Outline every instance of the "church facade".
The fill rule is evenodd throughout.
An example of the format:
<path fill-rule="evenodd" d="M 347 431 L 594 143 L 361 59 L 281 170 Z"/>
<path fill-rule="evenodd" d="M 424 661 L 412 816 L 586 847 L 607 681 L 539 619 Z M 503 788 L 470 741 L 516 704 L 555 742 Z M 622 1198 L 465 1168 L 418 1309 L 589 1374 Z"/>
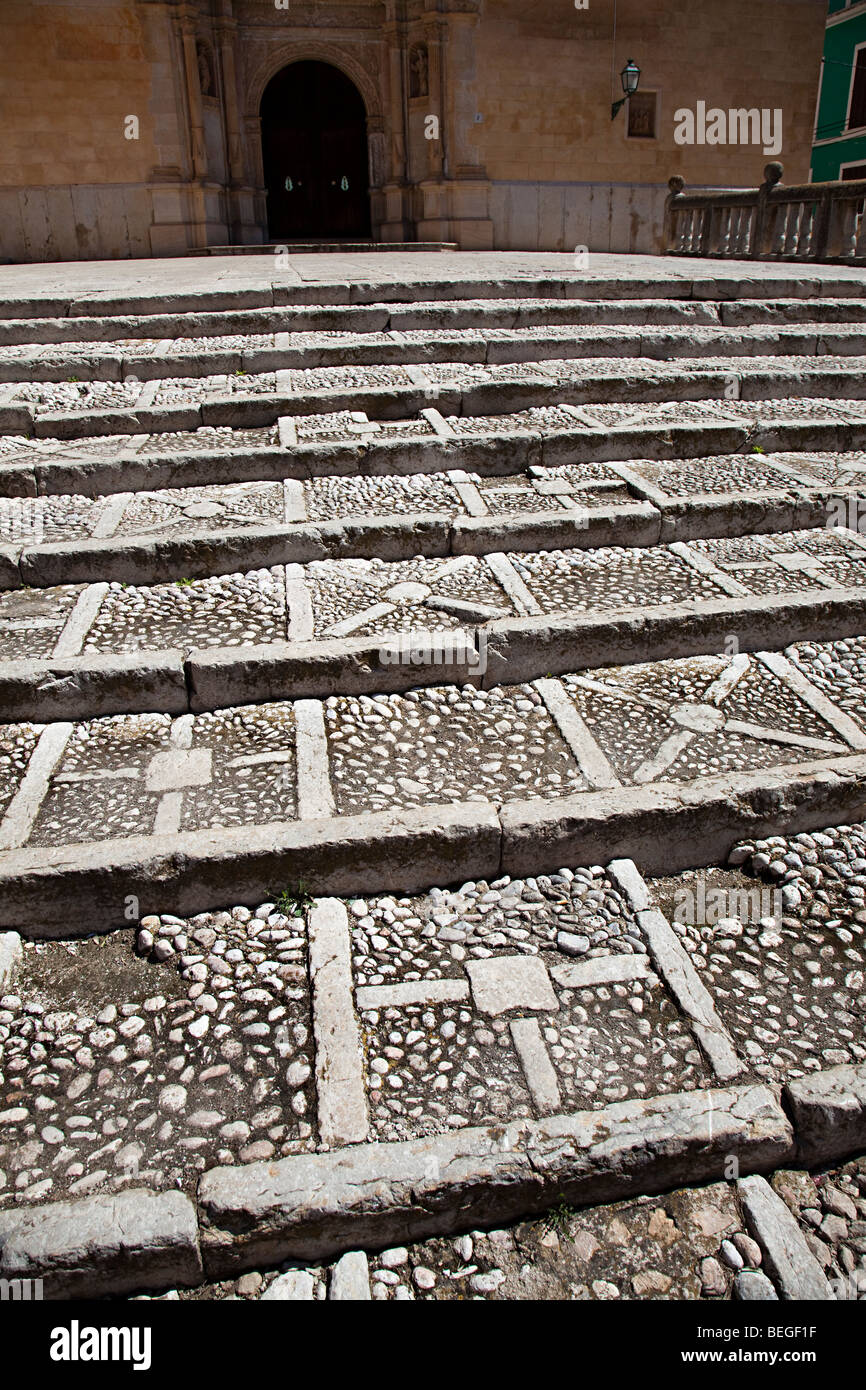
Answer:
<path fill-rule="evenodd" d="M 825 0 L 676 0 L 665 5 L 629 0 L 4 0 L 0 64 L 3 140 L 0 146 L 0 258 L 16 261 L 176 255 L 211 246 L 309 241 L 452 242 L 465 249 L 654 251 L 659 246 L 667 178 L 680 173 L 689 186 L 756 186 L 767 158 L 761 132 L 772 125 L 787 183 L 807 180 L 825 20 Z M 641 68 L 638 91 L 612 116 L 612 104 L 622 97 L 620 73 L 630 59 Z M 706 113 L 731 112 L 724 140 L 709 139 Z M 681 138 L 687 111 L 699 114 L 690 141 Z"/>

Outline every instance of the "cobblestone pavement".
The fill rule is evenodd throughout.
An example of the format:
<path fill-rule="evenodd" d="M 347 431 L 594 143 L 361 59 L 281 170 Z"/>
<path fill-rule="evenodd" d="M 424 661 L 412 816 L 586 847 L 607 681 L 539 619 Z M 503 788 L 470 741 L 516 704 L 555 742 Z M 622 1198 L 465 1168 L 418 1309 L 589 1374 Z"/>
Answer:
<path fill-rule="evenodd" d="M 152 267 L 97 267 L 0 267 L 0 872 L 0 1273 L 46 1270 L 74 1294 L 245 1300 L 852 1300 L 866 1289 L 866 636 L 866 299 L 862 271 L 600 257 L 589 279 L 556 256 L 418 256 L 294 257 L 281 281 L 266 256 Z M 113 1236 L 123 1210 L 130 1234 L 121 1269 Z"/>

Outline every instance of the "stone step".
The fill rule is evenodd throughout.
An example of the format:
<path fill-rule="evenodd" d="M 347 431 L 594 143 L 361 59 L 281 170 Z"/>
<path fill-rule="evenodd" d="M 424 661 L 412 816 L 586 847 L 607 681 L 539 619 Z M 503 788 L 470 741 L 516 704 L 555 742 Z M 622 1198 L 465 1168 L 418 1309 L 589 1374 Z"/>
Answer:
<path fill-rule="evenodd" d="M 68 438 L 112 434 L 189 431 L 203 426 L 262 427 L 275 423 L 280 416 L 363 411 L 376 421 L 398 420 L 432 407 L 445 416 L 505 415 L 532 407 L 709 400 L 727 403 L 801 396 L 860 399 L 866 396 L 866 358 L 824 355 L 733 358 L 682 358 L 668 363 L 647 358 L 586 358 L 488 366 L 462 363 L 428 363 L 423 366 L 335 367 L 256 374 L 140 381 L 69 383 L 8 383 L 0 387 L 0 435 Z"/>
<path fill-rule="evenodd" d="M 310 370 L 322 367 L 404 365 L 408 363 L 458 363 L 487 365 L 594 357 L 647 358 L 660 361 L 722 355 L 729 358 L 772 356 L 862 356 L 866 347 L 865 325 L 761 325 L 753 327 L 676 326 L 662 329 L 599 327 L 578 330 L 571 327 L 453 330 L 425 329 L 417 332 L 260 334 L 222 337 L 187 337 L 145 342 L 137 350 L 117 341 L 97 348 L 82 342 L 41 348 L 0 347 L 0 382 L 18 382 L 27 377 L 43 382 L 153 380 L 175 377 L 210 377 L 225 373 L 253 375 L 292 368 Z"/>
<path fill-rule="evenodd" d="M 839 485 L 856 483 L 865 466 L 866 401 L 784 398 L 761 401 L 686 400 L 656 403 L 542 407 L 504 415 L 446 418 L 428 409 L 411 419 L 376 422 L 362 412 L 334 412 L 311 416 L 282 416 L 276 423 L 246 430 L 212 426 L 157 434 L 124 434 L 66 439 L 0 435 L 0 497 L 46 497 L 67 493 L 81 498 L 182 487 L 291 479 L 403 477 L 444 472 L 456 466 L 487 479 L 512 477 L 516 470 L 643 459 L 669 460 L 748 451 L 781 455 L 780 461 Z"/>
<path fill-rule="evenodd" d="M 425 686 L 472 682 L 484 689 L 585 668 L 735 651 L 778 650 L 798 641 L 844 639 L 866 628 L 866 548 L 847 533 L 822 531 L 654 549 L 497 555 L 482 559 L 377 563 L 339 562 L 285 567 L 175 585 L 133 588 L 103 584 L 11 592 L 0 596 L 0 721 L 52 721 L 157 711 L 175 715 L 278 700 L 402 692 Z"/>
<path fill-rule="evenodd" d="M 0 925 L 34 936 L 68 935 L 121 925 L 122 904 L 133 897 L 142 912 L 201 912 L 228 900 L 261 901 L 276 883 L 304 881 L 312 893 L 410 892 L 431 882 L 547 871 L 562 863 L 596 863 L 600 852 L 637 858 L 644 871 L 667 873 L 724 856 L 736 838 L 857 820 L 866 807 L 866 638 L 832 644 L 809 642 L 782 653 L 712 655 L 590 670 L 492 688 L 440 686 L 399 694 L 272 702 L 193 715 L 136 714 L 79 722 L 9 724 L 2 729 L 7 767 L 0 826 Z"/>
<path fill-rule="evenodd" d="M 555 325 L 701 325 L 729 327 L 769 324 L 854 325 L 864 323 L 866 304 L 862 299 L 810 299 L 715 301 L 660 299 L 632 300 L 488 300 L 344 306 L 310 306 L 293 309 L 258 309 L 123 316 L 0 320 L 0 345 L 6 350 L 18 344 L 23 355 L 41 345 L 60 354 L 62 349 L 107 350 L 109 344 L 118 355 L 135 349 L 134 340 L 150 340 L 153 345 L 165 340 L 283 334 L 290 337 L 328 332 L 380 334 L 393 331 L 549 328 Z"/>
<path fill-rule="evenodd" d="M 753 266 L 732 268 L 722 265 L 709 276 L 692 267 L 667 274 L 584 276 L 560 270 L 548 277 L 525 275 L 423 275 L 407 268 L 406 273 L 390 279 L 314 280 L 292 283 L 276 269 L 270 284 L 252 286 L 253 275 L 245 275 L 246 283 L 239 287 L 179 289 L 160 286 L 154 291 L 143 284 L 138 290 L 59 293 L 40 293 L 37 285 L 17 295 L 0 295 L 0 319 L 109 318 L 137 315 L 180 315 L 301 306 L 326 306 L 404 303 L 410 290 L 414 302 L 491 299 L 613 300 L 652 299 L 719 301 L 844 298 L 863 299 L 863 287 L 859 278 L 828 273 L 815 275 L 802 266 L 776 267 L 756 273 Z"/>
<path fill-rule="evenodd" d="M 0 531 L 8 538 L 0 548 L 0 589 L 107 581 L 154 584 L 165 578 L 185 580 L 280 564 L 344 558 L 392 560 L 480 555 L 503 550 L 552 550 L 666 543 L 820 526 L 848 526 L 855 532 L 863 529 L 862 474 L 855 468 L 841 469 L 831 455 L 829 469 L 807 457 L 755 453 L 680 460 L 532 467 L 522 474 L 487 479 L 461 471 L 363 479 L 331 477 L 107 495 L 93 499 L 64 494 L 35 498 L 0 498 Z"/>

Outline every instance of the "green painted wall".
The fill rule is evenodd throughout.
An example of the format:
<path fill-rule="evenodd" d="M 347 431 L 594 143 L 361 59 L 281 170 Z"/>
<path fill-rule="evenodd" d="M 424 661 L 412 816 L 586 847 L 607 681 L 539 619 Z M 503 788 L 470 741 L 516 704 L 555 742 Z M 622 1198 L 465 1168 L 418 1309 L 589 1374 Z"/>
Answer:
<path fill-rule="evenodd" d="M 824 59 L 815 144 L 812 159 L 812 177 L 814 181 L 834 180 L 840 178 L 840 165 L 853 162 L 866 162 L 866 133 L 844 136 L 855 51 L 859 44 L 866 44 L 866 9 L 859 8 L 850 19 L 828 26 L 825 38 Z M 843 0 L 830 0 L 829 11 L 831 15 L 847 8 Z"/>

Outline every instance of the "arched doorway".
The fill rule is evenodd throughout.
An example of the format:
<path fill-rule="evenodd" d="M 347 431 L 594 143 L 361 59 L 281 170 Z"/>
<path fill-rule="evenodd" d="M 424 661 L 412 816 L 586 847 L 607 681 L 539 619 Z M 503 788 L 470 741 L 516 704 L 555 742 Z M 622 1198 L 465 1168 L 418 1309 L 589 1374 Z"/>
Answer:
<path fill-rule="evenodd" d="M 264 177 L 266 189 L 269 239 L 281 241 L 322 238 L 368 238 L 371 234 L 366 118 L 363 100 L 353 82 L 339 69 L 320 61 L 302 61 L 290 64 L 273 77 L 263 93 L 260 110 Z"/>

